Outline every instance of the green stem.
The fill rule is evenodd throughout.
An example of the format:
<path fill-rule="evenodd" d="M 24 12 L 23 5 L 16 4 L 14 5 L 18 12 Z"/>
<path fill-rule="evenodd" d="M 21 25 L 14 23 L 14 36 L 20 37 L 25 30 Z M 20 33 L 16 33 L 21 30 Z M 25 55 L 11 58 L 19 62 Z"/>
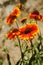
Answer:
<path fill-rule="evenodd" d="M 19 44 L 20 49 L 21 53 L 21 56 L 23 64 L 24 65 L 23 59 L 23 55 L 20 42 L 20 39 L 17 37 Z M 16 21 L 17 28 L 19 29 L 19 27 Z"/>
<path fill-rule="evenodd" d="M 22 51 L 20 41 L 18 37 L 17 37 L 19 44 L 21 55 L 21 57 L 23 64 L 24 65 L 23 58 L 24 57 Z"/>
<path fill-rule="evenodd" d="M 32 50 L 32 55 L 33 53 L 33 44 L 31 39 L 30 41 Z"/>
<path fill-rule="evenodd" d="M 30 39 L 31 47 L 33 47 L 32 39 L 31 41 Z"/>
<path fill-rule="evenodd" d="M 8 53 L 7 52 L 7 56 L 8 64 L 11 65 L 10 57 Z"/>

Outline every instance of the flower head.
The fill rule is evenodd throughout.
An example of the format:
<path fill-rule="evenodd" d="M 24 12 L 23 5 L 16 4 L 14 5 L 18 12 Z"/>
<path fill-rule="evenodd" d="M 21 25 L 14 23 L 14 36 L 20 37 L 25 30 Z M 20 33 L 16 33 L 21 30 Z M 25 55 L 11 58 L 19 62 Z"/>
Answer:
<path fill-rule="evenodd" d="M 27 19 L 27 17 L 25 17 L 20 20 L 21 23 L 25 23 Z"/>
<path fill-rule="evenodd" d="M 17 16 L 21 15 L 20 14 L 20 10 L 17 6 L 13 11 L 7 18 L 7 24 L 9 24 L 9 25 L 13 23 L 15 21 L 16 21 Z"/>
<path fill-rule="evenodd" d="M 36 10 L 34 10 L 34 11 L 29 14 L 31 15 L 29 15 L 31 19 L 40 20 L 43 18 L 43 16 L 39 14 L 40 13 Z"/>
<path fill-rule="evenodd" d="M 31 13 L 34 14 L 39 15 L 39 12 L 36 10 L 35 10 Z"/>
<path fill-rule="evenodd" d="M 6 33 L 6 36 L 8 39 L 17 38 L 15 37 L 19 35 L 19 30 L 16 28 L 12 29 L 7 35 Z"/>
<path fill-rule="evenodd" d="M 28 40 L 29 38 L 29 40 L 34 38 L 34 35 L 35 37 L 38 32 L 39 34 L 39 26 L 38 28 L 37 24 L 28 24 L 24 26 L 19 29 L 20 33 L 19 37 L 22 39 L 26 40 L 27 39 Z"/>
<path fill-rule="evenodd" d="M 10 25 L 15 21 L 16 21 L 16 16 L 12 16 L 12 14 L 10 14 L 7 18 L 7 24 Z"/>
<path fill-rule="evenodd" d="M 21 13 L 19 8 L 17 7 L 15 8 L 14 9 L 12 13 L 12 15 L 17 16 L 21 15 L 19 14 Z"/>
<path fill-rule="evenodd" d="M 6 34 L 6 38 L 11 39 L 13 38 L 12 32 L 10 32 Z"/>

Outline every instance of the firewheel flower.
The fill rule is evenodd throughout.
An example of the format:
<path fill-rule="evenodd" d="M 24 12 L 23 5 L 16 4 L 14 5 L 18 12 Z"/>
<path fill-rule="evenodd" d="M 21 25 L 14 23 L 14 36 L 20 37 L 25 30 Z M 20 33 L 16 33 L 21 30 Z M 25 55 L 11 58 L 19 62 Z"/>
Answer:
<path fill-rule="evenodd" d="M 21 13 L 19 8 L 17 7 L 15 7 L 12 13 L 13 16 L 19 16 L 20 14 Z"/>
<path fill-rule="evenodd" d="M 14 23 L 13 22 L 17 21 L 16 20 L 16 16 L 12 16 L 12 14 L 10 14 L 7 18 L 7 22 L 5 22 L 9 25 Z"/>
<path fill-rule="evenodd" d="M 9 25 L 16 21 L 16 19 L 20 14 L 20 10 L 17 6 L 16 9 L 15 7 L 13 11 L 7 18 L 7 24 L 9 24 Z"/>
<path fill-rule="evenodd" d="M 39 28 L 37 24 L 28 24 L 24 26 L 19 29 L 20 33 L 19 37 L 24 40 L 28 40 L 29 39 L 30 40 L 34 38 L 34 36 L 36 36 L 39 32 Z"/>
<path fill-rule="evenodd" d="M 20 20 L 21 23 L 25 23 L 27 19 L 27 17 L 25 17 Z"/>
<path fill-rule="evenodd" d="M 6 38 L 10 39 L 10 40 L 14 38 L 17 38 L 15 37 L 19 35 L 19 30 L 16 28 L 13 29 L 9 32 L 6 34 Z"/>
<path fill-rule="evenodd" d="M 36 10 L 35 10 L 29 14 L 29 17 L 32 19 L 38 20 L 42 20 L 43 18 L 42 14 L 41 16 L 40 13 Z"/>

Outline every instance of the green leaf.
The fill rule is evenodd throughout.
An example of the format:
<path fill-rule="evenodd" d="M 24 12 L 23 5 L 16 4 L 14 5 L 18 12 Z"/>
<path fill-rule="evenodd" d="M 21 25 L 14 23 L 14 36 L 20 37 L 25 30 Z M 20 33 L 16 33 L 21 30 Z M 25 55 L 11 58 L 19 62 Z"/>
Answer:
<path fill-rule="evenodd" d="M 35 54 L 33 54 L 29 61 L 29 64 L 27 65 L 32 65 L 32 61 L 33 63 L 35 59 Z"/>
<path fill-rule="evenodd" d="M 42 41 L 42 38 L 40 34 L 38 38 L 38 39 Z"/>
<path fill-rule="evenodd" d="M 38 49 L 34 44 L 34 51 L 37 53 L 35 54 L 39 53 L 39 50 Z"/>
<path fill-rule="evenodd" d="M 43 45 L 41 48 L 41 51 L 43 51 Z"/>
<path fill-rule="evenodd" d="M 26 43 L 23 42 L 22 46 L 21 46 L 23 54 L 26 49 L 26 45 L 27 47 Z"/>
<path fill-rule="evenodd" d="M 5 47 L 1 50 L 5 52 L 9 50 L 7 49 L 9 48 Z"/>

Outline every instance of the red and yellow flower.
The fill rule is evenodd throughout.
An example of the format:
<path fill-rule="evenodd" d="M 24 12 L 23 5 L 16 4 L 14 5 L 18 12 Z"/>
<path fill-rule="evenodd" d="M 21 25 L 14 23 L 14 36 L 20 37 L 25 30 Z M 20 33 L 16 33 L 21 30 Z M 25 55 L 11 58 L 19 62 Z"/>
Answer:
<path fill-rule="evenodd" d="M 20 10 L 17 6 L 13 11 L 7 18 L 7 24 L 9 24 L 9 25 L 13 23 L 13 22 L 17 20 L 16 19 L 20 14 Z"/>
<path fill-rule="evenodd" d="M 43 16 L 39 14 L 40 13 L 36 10 L 35 10 L 29 14 L 29 17 L 32 19 L 38 20 L 42 20 L 43 18 Z"/>
<path fill-rule="evenodd" d="M 16 20 L 16 16 L 12 16 L 12 14 L 10 14 L 7 18 L 7 23 L 8 25 L 13 24 L 13 22 L 17 21 Z"/>
<path fill-rule="evenodd" d="M 13 38 L 17 38 L 15 37 L 19 35 L 19 30 L 16 28 L 15 28 L 13 29 L 7 34 L 6 35 L 7 38 L 11 40 Z"/>
<path fill-rule="evenodd" d="M 27 40 L 29 39 L 30 40 L 34 38 L 34 36 L 36 36 L 38 32 L 39 34 L 39 26 L 38 28 L 37 24 L 28 24 L 24 26 L 19 29 L 20 33 L 19 37 L 22 39 Z"/>
<path fill-rule="evenodd" d="M 14 8 L 14 9 L 12 13 L 13 16 L 19 16 L 20 14 L 21 13 L 19 8 L 18 7 Z"/>

